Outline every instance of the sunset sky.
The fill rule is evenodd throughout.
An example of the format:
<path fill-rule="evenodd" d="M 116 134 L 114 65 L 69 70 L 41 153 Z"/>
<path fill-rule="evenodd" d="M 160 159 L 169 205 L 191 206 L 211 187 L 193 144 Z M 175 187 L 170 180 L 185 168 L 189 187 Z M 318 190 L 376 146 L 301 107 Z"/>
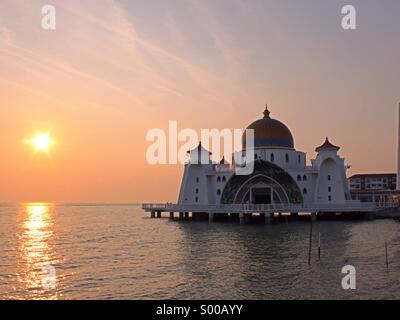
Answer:
<path fill-rule="evenodd" d="M 45 0 L 0 0 L 0 202 L 43 201 L 68 202 L 111 202 L 176 201 L 182 172 L 182 165 L 150 166 L 146 161 L 146 132 L 153 128 L 167 129 L 169 120 L 177 120 L 180 129 L 187 128 L 243 128 L 261 116 L 266 102 L 270 106 L 271 116 L 285 122 L 294 136 L 296 149 L 306 151 L 309 159 L 315 156 L 314 148 L 328 136 L 333 143 L 342 146 L 340 153 L 352 167 L 349 173 L 394 172 L 396 160 L 397 105 L 400 100 L 400 0 L 375 1 L 263 0 Z M 55 142 L 48 152 L 37 152 L 26 142 L 36 131 L 49 133 Z M 50 3 L 57 8 L 57 29 L 49 32 L 41 28 L 41 7 Z M 341 26 L 341 7 L 351 2 L 357 9 L 357 30 L 343 30 Z"/>

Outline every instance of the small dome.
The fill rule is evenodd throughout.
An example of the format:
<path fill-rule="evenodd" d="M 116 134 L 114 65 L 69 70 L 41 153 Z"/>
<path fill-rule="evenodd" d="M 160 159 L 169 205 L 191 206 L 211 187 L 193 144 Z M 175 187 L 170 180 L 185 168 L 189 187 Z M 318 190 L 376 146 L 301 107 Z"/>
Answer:
<path fill-rule="evenodd" d="M 254 148 L 265 147 L 272 147 L 285 148 L 294 149 L 294 140 L 292 135 L 290 131 L 286 125 L 279 121 L 270 117 L 270 112 L 267 106 L 264 112 L 264 117 L 250 124 L 246 129 L 254 129 Z M 246 148 L 246 133 L 244 132 L 242 139 L 242 144 L 243 148 Z"/>

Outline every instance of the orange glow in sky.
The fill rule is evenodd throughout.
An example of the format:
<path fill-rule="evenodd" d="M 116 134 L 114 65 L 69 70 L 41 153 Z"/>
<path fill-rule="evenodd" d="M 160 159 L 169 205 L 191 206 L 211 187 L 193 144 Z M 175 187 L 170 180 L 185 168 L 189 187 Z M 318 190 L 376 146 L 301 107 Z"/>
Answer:
<path fill-rule="evenodd" d="M 46 1 L 0 0 L 0 202 L 176 202 L 183 171 L 182 165 L 150 165 L 146 160 L 146 134 L 150 129 L 159 128 L 167 132 L 169 121 L 177 121 L 178 129 L 191 128 L 200 133 L 200 129 L 243 129 L 261 116 L 267 102 L 273 117 L 285 123 L 292 132 L 296 149 L 307 153 L 307 161 L 315 156 L 315 147 L 322 144 L 326 136 L 334 144 L 340 146 L 340 154 L 352 168 L 347 174 L 375 172 L 396 172 L 397 106 L 400 96 L 400 44 L 398 35 L 400 28 L 400 1 L 393 1 L 383 6 L 377 1 L 357 1 L 359 28 L 346 32 L 341 26 L 341 6 L 335 1 L 211 1 L 163 1 L 92 0 L 50 1 L 57 11 L 57 29 L 42 30 L 40 11 Z M 35 135 L 36 128 L 44 131 Z M 29 139 L 31 144 L 20 142 Z"/>

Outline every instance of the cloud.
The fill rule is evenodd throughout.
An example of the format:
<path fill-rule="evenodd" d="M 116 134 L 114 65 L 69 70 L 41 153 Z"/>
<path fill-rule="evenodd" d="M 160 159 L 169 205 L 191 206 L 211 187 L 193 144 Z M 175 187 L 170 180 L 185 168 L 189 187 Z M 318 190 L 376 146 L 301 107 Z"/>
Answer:
<path fill-rule="evenodd" d="M 182 27 L 178 24 L 173 12 L 171 10 L 167 10 L 166 15 L 165 21 L 164 22 L 170 36 L 171 41 L 177 46 L 182 47 L 186 45 L 184 37 L 182 30 Z"/>
<path fill-rule="evenodd" d="M 29 87 L 36 92 L 42 92 L 60 100 L 60 96 L 72 105 L 79 99 L 89 105 L 108 105 L 115 109 L 117 101 L 125 101 L 129 105 L 137 109 L 156 108 L 163 104 L 173 104 L 173 100 L 177 99 L 189 106 L 196 106 L 206 104 L 218 106 L 222 110 L 231 107 L 233 96 L 238 94 L 240 88 L 236 82 L 240 76 L 243 67 L 235 53 L 237 49 L 232 40 L 223 30 L 210 7 L 198 3 L 194 4 L 207 31 L 215 46 L 216 52 L 210 52 L 211 57 L 216 53 L 224 60 L 225 72 L 214 68 L 213 64 L 200 64 L 197 57 L 183 54 L 177 49 L 166 48 L 154 39 L 139 32 L 135 24 L 135 12 L 129 11 L 118 2 L 113 0 L 95 1 L 68 1 L 54 0 L 53 4 L 57 11 L 57 30 L 51 32 L 40 29 L 40 7 L 44 1 L 25 2 L 5 0 L 1 5 L 8 14 L 2 19 L 0 33 L 2 43 L 7 43 L 0 56 L 0 63 L 14 66 L 16 72 L 3 73 L 0 76 L 18 82 L 24 87 Z M 188 26 L 179 24 L 171 8 L 166 8 L 165 13 L 165 24 L 171 38 L 177 45 L 183 48 L 196 44 L 194 39 L 185 42 L 183 28 Z M 64 87 L 54 88 L 54 79 Z M 17 15 L 23 23 L 14 21 Z"/>

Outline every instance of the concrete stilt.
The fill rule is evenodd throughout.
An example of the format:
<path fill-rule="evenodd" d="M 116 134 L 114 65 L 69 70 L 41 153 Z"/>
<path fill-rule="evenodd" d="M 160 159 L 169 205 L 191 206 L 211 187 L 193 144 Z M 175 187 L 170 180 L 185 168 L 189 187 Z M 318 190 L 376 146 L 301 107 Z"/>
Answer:
<path fill-rule="evenodd" d="M 230 213 L 229 216 L 229 221 L 237 221 L 239 217 L 239 214 L 237 213 Z"/>
<path fill-rule="evenodd" d="M 158 211 L 157 214 L 157 218 L 161 218 L 162 216 L 162 215 L 161 211 Z"/>
<path fill-rule="evenodd" d="M 155 218 L 155 213 L 153 210 L 150 215 L 151 218 Z"/>
<path fill-rule="evenodd" d="M 174 212 L 170 212 L 170 219 L 174 219 Z"/>
<path fill-rule="evenodd" d="M 365 214 L 366 218 L 369 220 L 374 220 L 375 216 L 373 212 L 369 212 Z"/>
<path fill-rule="evenodd" d="M 214 213 L 210 213 L 209 212 L 208 217 L 209 222 L 213 222 L 214 218 Z"/>
<path fill-rule="evenodd" d="M 297 218 L 299 216 L 298 212 L 291 212 L 290 215 L 291 218 Z"/>
<path fill-rule="evenodd" d="M 265 216 L 265 224 L 272 224 L 273 220 L 273 214 L 269 213 L 266 213 Z"/>
<path fill-rule="evenodd" d="M 316 212 L 312 212 L 311 215 L 311 219 L 312 221 L 316 221 L 317 219 L 317 213 Z"/>

